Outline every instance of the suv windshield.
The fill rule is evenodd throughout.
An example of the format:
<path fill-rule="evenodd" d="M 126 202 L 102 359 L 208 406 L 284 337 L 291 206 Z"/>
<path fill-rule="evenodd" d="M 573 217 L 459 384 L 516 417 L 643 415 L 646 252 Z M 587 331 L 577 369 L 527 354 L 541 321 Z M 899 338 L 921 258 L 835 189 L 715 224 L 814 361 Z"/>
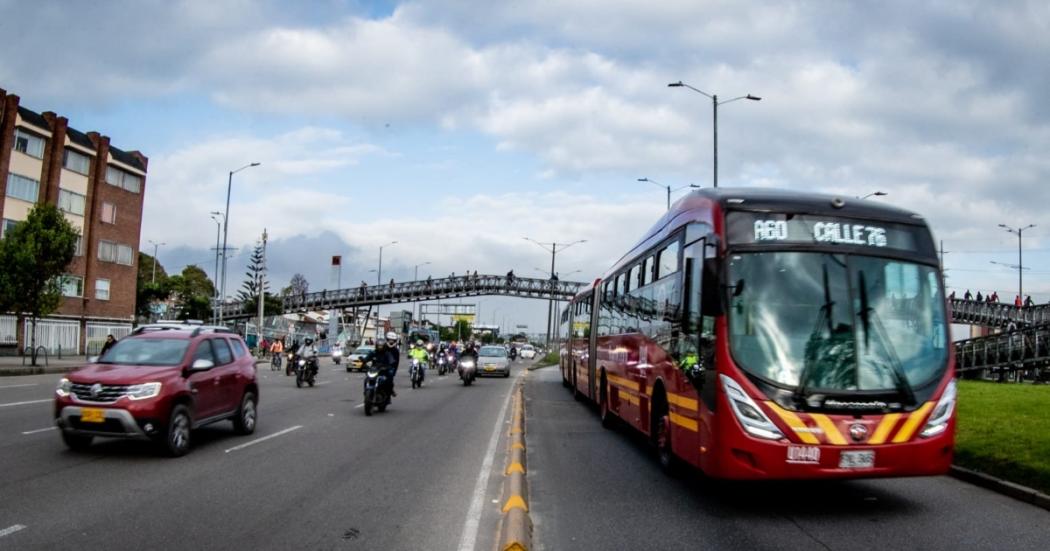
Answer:
<path fill-rule="evenodd" d="M 169 366 L 178 365 L 182 360 L 190 342 L 188 339 L 159 338 L 126 338 L 119 341 L 99 359 L 98 363 L 155 366 Z"/>
<path fill-rule="evenodd" d="M 936 268 L 914 263 L 874 257 L 813 252 L 762 252 L 731 255 L 728 280 L 737 287 L 731 299 L 729 331 L 732 354 L 740 367 L 757 376 L 800 391 L 850 391 L 897 390 L 903 398 L 911 397 L 911 389 L 939 376 L 947 366 L 947 345 L 944 304 Z"/>
<path fill-rule="evenodd" d="M 373 351 L 374 349 L 375 348 L 367 347 L 360 347 L 355 350 L 354 350 L 353 354 L 360 355 L 366 355 Z"/>

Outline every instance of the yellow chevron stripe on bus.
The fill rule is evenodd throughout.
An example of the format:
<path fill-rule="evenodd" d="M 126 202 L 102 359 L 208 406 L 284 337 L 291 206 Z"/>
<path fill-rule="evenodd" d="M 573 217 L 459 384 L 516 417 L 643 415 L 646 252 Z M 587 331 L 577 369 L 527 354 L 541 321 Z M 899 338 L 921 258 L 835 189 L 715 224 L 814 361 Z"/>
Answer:
<path fill-rule="evenodd" d="M 934 402 L 930 401 L 925 403 L 921 408 L 911 413 L 906 421 L 893 439 L 892 443 L 901 443 L 909 441 L 914 434 L 920 424 L 925 420 L 927 415 L 934 406 Z"/>
<path fill-rule="evenodd" d="M 698 432 L 698 422 L 693 419 L 679 415 L 673 412 L 669 414 L 670 421 L 675 424 L 694 432 Z"/>
<path fill-rule="evenodd" d="M 667 392 L 667 398 L 668 402 L 677 406 L 694 411 L 698 411 L 698 400 L 693 399 Z"/>
<path fill-rule="evenodd" d="M 639 382 L 632 381 L 615 375 L 610 374 L 606 374 L 608 381 L 631 390 L 635 392 L 640 392 L 641 386 Z"/>
<path fill-rule="evenodd" d="M 846 445 L 847 442 L 833 422 L 825 415 L 821 414 L 811 414 L 810 416 L 814 419 L 819 427 L 824 431 L 827 441 L 834 445 Z"/>
<path fill-rule="evenodd" d="M 877 427 L 871 438 L 869 439 L 868 444 L 876 445 L 884 443 L 902 415 L 901 413 L 892 413 L 884 416 L 882 420 Z"/>
<path fill-rule="evenodd" d="M 772 401 L 768 401 L 764 403 L 779 416 L 786 424 L 792 428 L 798 437 L 803 443 L 812 444 L 820 444 L 819 439 L 812 433 L 807 425 L 794 413 L 782 408 Z"/>

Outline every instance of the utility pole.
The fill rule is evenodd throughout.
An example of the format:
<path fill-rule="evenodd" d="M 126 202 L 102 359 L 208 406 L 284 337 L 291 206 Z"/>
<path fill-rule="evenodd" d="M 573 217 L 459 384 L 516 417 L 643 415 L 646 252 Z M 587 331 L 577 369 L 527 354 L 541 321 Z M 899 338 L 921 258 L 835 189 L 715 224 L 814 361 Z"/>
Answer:
<path fill-rule="evenodd" d="M 555 290 L 553 284 L 555 280 L 555 261 L 556 253 L 564 250 L 576 244 L 585 243 L 587 240 L 579 240 L 566 244 L 561 244 L 560 250 L 558 242 L 542 243 L 534 240 L 528 237 L 522 239 L 533 242 L 545 250 L 548 250 L 548 245 L 551 253 L 551 269 L 550 273 L 551 289 L 552 296 L 549 298 L 546 334 L 546 340 L 545 344 L 549 347 L 552 330 L 553 314 L 553 307 L 554 301 L 553 294 Z"/>
<path fill-rule="evenodd" d="M 257 346 L 259 346 L 261 352 L 261 345 L 263 338 L 264 308 L 265 295 L 264 290 L 264 286 L 266 266 L 266 257 L 267 233 L 265 227 L 262 236 L 262 265 L 258 277 L 257 293 L 258 311 L 258 337 Z"/>
<path fill-rule="evenodd" d="M 1022 301 L 1024 300 L 1023 287 L 1023 268 L 1024 270 L 1022 259 L 1022 237 L 1025 230 L 1035 227 L 1035 224 L 1030 224 L 1024 227 L 1013 228 L 1004 224 L 999 224 L 999 226 L 1009 232 L 1017 235 L 1018 239 L 1018 263 L 1017 267 L 1018 271 L 1018 295 Z"/>
<path fill-rule="evenodd" d="M 161 243 L 154 242 L 152 239 L 148 242 L 154 246 L 153 263 L 151 280 L 151 284 L 155 284 L 155 280 L 156 272 L 158 248 L 162 246 L 167 244 L 163 242 Z"/>

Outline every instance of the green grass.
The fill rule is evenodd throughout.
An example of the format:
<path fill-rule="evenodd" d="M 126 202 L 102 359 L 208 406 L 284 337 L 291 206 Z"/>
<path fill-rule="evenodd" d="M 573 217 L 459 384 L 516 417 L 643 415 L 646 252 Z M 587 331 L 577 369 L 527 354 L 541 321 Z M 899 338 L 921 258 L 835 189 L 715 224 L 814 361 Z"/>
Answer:
<path fill-rule="evenodd" d="M 551 351 L 538 361 L 537 366 L 555 365 L 559 363 L 559 352 L 555 351 Z"/>
<path fill-rule="evenodd" d="M 1050 385 L 1006 384 L 972 381 L 958 381 L 959 392 L 955 464 L 1050 493 Z"/>

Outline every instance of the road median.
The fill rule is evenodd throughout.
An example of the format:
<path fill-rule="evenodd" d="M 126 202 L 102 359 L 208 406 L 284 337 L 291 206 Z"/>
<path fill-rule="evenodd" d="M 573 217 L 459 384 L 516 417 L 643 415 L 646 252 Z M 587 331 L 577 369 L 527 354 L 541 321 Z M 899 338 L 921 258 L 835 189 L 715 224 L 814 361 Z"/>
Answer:
<path fill-rule="evenodd" d="M 522 379 L 516 385 L 514 392 L 514 404 L 509 436 L 501 504 L 501 515 L 498 543 L 498 551 L 526 551 L 532 548 L 532 523 L 529 515 L 525 428 L 525 409 Z"/>

